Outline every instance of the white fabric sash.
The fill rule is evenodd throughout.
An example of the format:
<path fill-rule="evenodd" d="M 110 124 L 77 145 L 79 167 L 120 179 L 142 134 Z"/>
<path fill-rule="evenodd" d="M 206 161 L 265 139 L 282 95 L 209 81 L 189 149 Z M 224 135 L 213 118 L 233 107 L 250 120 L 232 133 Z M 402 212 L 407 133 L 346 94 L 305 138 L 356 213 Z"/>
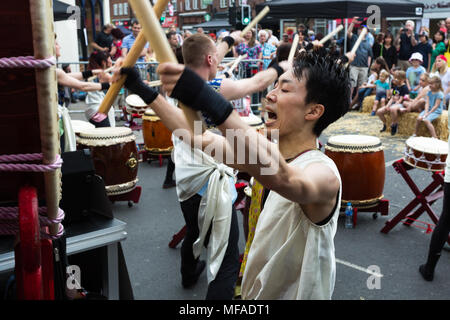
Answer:
<path fill-rule="evenodd" d="M 180 201 L 184 201 L 190 198 L 199 192 L 208 181 L 207 190 L 202 197 L 198 213 L 199 235 L 193 246 L 193 253 L 195 258 L 199 257 L 210 225 L 212 224 L 211 233 L 207 250 L 207 260 L 208 264 L 207 273 L 208 283 L 214 280 L 223 260 L 228 243 L 231 222 L 232 202 L 232 196 L 230 192 L 230 181 L 229 177 L 234 177 L 233 169 L 223 164 L 217 163 L 214 159 L 198 149 L 193 149 L 173 135 L 174 151 L 173 157 L 176 168 L 177 192 Z"/>

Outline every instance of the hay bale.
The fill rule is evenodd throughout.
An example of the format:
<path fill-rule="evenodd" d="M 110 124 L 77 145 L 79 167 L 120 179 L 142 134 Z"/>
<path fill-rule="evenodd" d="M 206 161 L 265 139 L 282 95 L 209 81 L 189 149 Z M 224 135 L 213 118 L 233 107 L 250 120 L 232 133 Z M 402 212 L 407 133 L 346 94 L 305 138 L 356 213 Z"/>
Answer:
<path fill-rule="evenodd" d="M 363 101 L 363 105 L 361 111 L 361 112 L 366 113 L 371 113 L 372 111 L 373 106 L 375 99 L 375 95 L 372 95 L 365 97 Z"/>
<path fill-rule="evenodd" d="M 414 132 L 416 121 L 419 114 L 420 113 L 413 112 L 409 113 L 404 113 L 399 116 L 398 125 L 398 129 L 397 133 L 401 135 L 411 136 Z M 445 109 L 441 116 L 432 122 L 436 131 L 437 137 L 441 140 L 448 141 L 448 113 Z M 420 123 L 418 130 L 418 136 L 431 137 L 429 131 L 424 123 Z M 390 131 L 391 119 L 390 114 L 386 114 L 387 125 L 388 131 Z"/>

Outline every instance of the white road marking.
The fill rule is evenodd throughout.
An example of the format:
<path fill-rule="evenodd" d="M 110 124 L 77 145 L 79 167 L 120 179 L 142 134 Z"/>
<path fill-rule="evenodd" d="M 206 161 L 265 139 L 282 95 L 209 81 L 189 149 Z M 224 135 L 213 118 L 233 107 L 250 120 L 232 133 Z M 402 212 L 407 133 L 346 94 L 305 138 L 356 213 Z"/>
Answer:
<path fill-rule="evenodd" d="M 380 277 L 380 278 L 384 276 L 380 273 L 374 272 L 371 270 L 354 264 L 346 261 L 342 260 L 336 258 L 336 262 L 344 265 L 349 267 L 366 273 L 375 276 Z"/>

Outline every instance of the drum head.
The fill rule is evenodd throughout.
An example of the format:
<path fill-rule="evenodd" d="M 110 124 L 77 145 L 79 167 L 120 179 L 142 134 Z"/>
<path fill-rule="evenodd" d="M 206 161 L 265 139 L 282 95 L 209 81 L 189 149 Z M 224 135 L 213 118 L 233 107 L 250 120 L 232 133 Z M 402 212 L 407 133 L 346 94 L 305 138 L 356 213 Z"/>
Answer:
<path fill-rule="evenodd" d="M 71 120 L 71 124 L 73 129 L 75 133 L 79 133 L 88 130 L 95 129 L 95 126 L 92 124 L 86 121 L 78 120 Z"/>
<path fill-rule="evenodd" d="M 147 116 L 156 116 L 156 114 L 154 110 L 150 108 L 147 108 L 145 111 L 144 115 Z"/>
<path fill-rule="evenodd" d="M 426 137 L 411 137 L 404 143 L 409 147 L 417 151 L 426 153 L 430 154 L 434 154 L 443 155 L 448 154 L 448 143 L 444 141 L 438 139 Z"/>
<path fill-rule="evenodd" d="M 336 136 L 330 137 L 325 147 L 326 150 L 338 152 L 354 152 L 356 153 L 375 152 L 383 150 L 381 140 L 377 137 L 365 135 L 340 135 Z"/>
<path fill-rule="evenodd" d="M 146 107 L 147 105 L 139 96 L 135 94 L 130 94 L 132 95 L 127 96 L 125 100 L 128 105 L 134 107 Z"/>
<path fill-rule="evenodd" d="M 80 135 L 79 143 L 89 146 L 105 146 L 128 142 L 135 141 L 135 137 L 131 129 L 126 127 L 103 127 L 82 131 Z"/>

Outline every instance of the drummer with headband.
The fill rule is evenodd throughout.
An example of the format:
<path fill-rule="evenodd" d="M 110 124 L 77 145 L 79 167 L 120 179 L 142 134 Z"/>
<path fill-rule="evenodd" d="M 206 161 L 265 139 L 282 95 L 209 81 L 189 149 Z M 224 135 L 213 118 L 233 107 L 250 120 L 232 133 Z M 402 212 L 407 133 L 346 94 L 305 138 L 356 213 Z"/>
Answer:
<path fill-rule="evenodd" d="M 244 134 L 233 134 L 233 141 L 227 141 L 228 137 L 206 133 L 201 136 L 189 136 L 189 125 L 182 111 L 171 106 L 151 88 L 143 86 L 136 74 L 129 74 L 125 85 L 134 89 L 158 114 L 168 128 L 178 135 L 182 130 L 184 138 L 191 138 L 190 142 L 206 148 L 212 144 L 224 150 L 223 155 L 230 151 L 233 159 L 222 157 L 222 162 L 236 169 L 247 172 L 271 190 L 258 222 L 253 243 L 250 250 L 242 286 L 242 298 L 247 299 L 331 299 L 334 287 L 336 270 L 335 264 L 334 243 L 341 198 L 341 181 L 338 170 L 332 160 L 316 149 L 316 139 L 327 126 L 341 117 L 348 109 L 350 100 L 349 71 L 332 58 L 309 54 L 304 54 L 295 60 L 293 66 L 279 78 L 277 86 L 267 96 L 271 118 L 266 125 L 269 135 L 279 134 L 278 146 L 271 142 L 244 123 L 228 101 L 205 84 L 204 80 L 191 70 L 181 65 L 167 63 L 161 64 L 158 68 L 164 88 L 173 97 L 195 109 L 204 112 L 225 135 L 225 129 L 242 129 Z M 236 164 L 238 150 L 230 146 L 230 142 L 244 145 L 246 157 L 257 156 L 258 162 L 254 164 Z"/>

